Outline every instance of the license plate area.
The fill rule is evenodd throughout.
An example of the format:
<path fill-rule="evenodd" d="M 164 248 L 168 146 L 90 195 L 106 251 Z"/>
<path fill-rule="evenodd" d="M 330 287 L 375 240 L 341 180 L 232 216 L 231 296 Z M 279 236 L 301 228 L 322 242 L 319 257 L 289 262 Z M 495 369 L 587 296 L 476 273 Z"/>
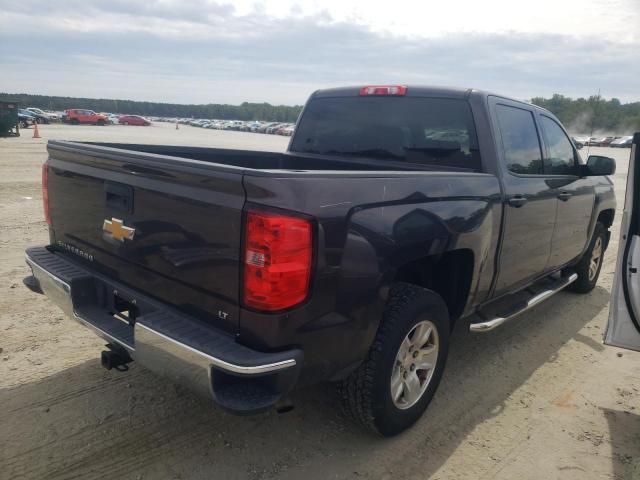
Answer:
<path fill-rule="evenodd" d="M 113 318 L 130 326 L 133 327 L 137 318 L 140 316 L 140 310 L 135 299 L 131 299 L 124 296 L 121 292 L 114 289 L 112 303 L 113 307 L 110 313 Z"/>

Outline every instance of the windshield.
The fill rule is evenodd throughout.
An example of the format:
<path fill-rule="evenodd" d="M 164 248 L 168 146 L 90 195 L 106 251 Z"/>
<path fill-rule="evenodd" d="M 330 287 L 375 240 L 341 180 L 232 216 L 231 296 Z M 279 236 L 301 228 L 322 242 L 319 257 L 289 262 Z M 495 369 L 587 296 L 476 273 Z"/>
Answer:
<path fill-rule="evenodd" d="M 296 131 L 290 151 L 304 153 L 401 161 L 417 164 L 433 165 L 480 170 L 480 159 L 474 123 L 469 105 L 465 100 L 440 98 L 372 96 L 368 97 L 350 97 L 318 98 L 311 100 L 305 109 Z"/>

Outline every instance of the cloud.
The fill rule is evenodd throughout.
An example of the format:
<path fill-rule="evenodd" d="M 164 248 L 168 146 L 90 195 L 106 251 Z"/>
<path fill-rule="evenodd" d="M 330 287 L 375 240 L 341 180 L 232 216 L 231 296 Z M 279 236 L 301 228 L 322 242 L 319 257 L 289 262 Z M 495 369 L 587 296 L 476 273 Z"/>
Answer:
<path fill-rule="evenodd" d="M 443 34 L 433 37 L 403 36 L 377 31 L 366 25 L 337 20 L 325 11 L 307 15 L 270 16 L 259 10 L 244 14 L 232 6 L 201 0 L 189 2 L 163 0 L 144 2 L 115 1 L 103 2 L 71 0 L 41 3 L 27 0 L 0 5 L 0 91 L 52 94 L 70 96 L 111 97 L 186 103 L 261 101 L 299 105 L 314 89 L 349 84 L 386 83 L 432 84 L 482 88 L 521 98 L 560 93 L 571 96 L 589 96 L 601 88 L 604 96 L 638 101 L 637 82 L 640 72 L 637 62 L 638 43 L 626 38 L 622 41 L 603 40 L 596 36 L 518 32 Z"/>

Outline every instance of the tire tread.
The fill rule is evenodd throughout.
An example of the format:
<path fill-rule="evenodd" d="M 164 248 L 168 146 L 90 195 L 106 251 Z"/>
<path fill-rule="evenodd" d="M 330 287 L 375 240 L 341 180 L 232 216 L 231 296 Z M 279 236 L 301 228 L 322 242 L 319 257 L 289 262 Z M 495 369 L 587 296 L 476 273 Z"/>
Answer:
<path fill-rule="evenodd" d="M 382 354 L 383 344 L 393 331 L 402 327 L 402 312 L 425 290 L 412 284 L 398 283 L 391 288 L 388 301 L 384 311 L 383 319 L 371 347 L 365 360 L 349 377 L 339 384 L 338 390 L 346 414 L 366 429 L 375 433 L 380 433 L 374 422 L 373 407 L 373 398 L 374 376 L 379 364 L 382 360 Z"/>

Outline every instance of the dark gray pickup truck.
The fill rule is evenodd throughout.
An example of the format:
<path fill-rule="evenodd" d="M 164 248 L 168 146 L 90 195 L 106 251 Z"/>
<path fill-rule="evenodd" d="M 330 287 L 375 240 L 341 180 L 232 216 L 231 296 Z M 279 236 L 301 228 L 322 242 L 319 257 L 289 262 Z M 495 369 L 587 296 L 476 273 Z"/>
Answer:
<path fill-rule="evenodd" d="M 394 435 L 416 422 L 431 400 L 443 374 L 452 326 L 463 318 L 473 332 L 489 331 L 564 288 L 587 294 L 596 284 L 616 207 L 610 176 L 616 167 L 609 157 L 590 157 L 585 164 L 562 126 L 552 114 L 536 106 L 476 90 L 396 86 L 369 86 L 316 91 L 305 106 L 286 154 L 155 145 L 48 142 L 49 160 L 42 166 L 45 216 L 50 227 L 50 245 L 27 249 L 26 259 L 33 272 L 24 284 L 47 295 L 71 317 L 91 328 L 109 343 L 101 358 L 105 367 L 123 369 L 131 360 L 205 394 L 224 409 L 238 413 L 258 412 L 277 405 L 293 388 L 323 381 L 336 381 L 348 412 L 365 426 L 384 435 Z"/>

